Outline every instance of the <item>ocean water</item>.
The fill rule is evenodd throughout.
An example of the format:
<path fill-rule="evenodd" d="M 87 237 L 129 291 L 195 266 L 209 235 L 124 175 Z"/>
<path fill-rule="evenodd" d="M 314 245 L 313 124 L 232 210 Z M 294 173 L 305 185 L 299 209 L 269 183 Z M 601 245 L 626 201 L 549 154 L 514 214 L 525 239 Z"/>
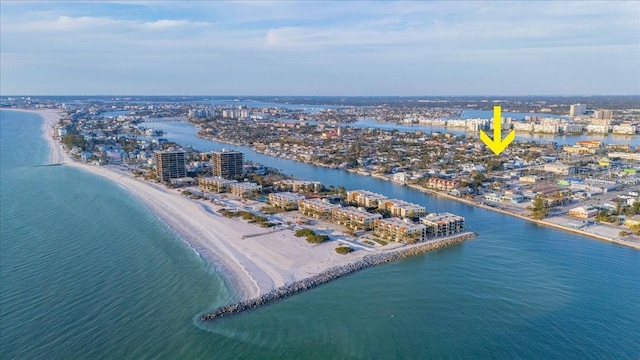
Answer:
<path fill-rule="evenodd" d="M 47 161 L 47 146 L 41 138 L 41 120 L 35 115 L 0 110 L 0 358 L 211 358 L 222 359 L 347 358 L 351 359 L 434 358 L 636 359 L 640 357 L 640 251 L 584 238 L 443 199 L 433 198 L 390 183 L 264 157 L 261 162 L 304 177 L 343 183 L 347 188 L 361 187 L 423 204 L 433 211 L 450 211 L 463 215 L 479 237 L 459 245 L 366 270 L 266 307 L 204 325 L 195 320 L 200 313 L 233 301 L 233 291 L 216 269 L 205 262 L 147 209 L 118 186 L 103 179 L 66 166 L 34 167 Z M 167 138 L 215 148 L 221 145 L 189 137 L 189 129 L 180 125 L 166 128 Z"/>

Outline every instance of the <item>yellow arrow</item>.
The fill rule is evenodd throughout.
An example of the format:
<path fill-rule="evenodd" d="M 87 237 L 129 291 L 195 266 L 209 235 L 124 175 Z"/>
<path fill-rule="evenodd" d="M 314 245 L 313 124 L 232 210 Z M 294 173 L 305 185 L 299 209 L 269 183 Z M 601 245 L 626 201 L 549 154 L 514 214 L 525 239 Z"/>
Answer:
<path fill-rule="evenodd" d="M 488 146 L 497 156 L 514 140 L 516 131 L 512 130 L 503 141 L 501 138 L 501 106 L 494 106 L 494 134 L 493 141 L 482 129 L 480 132 L 480 138 L 484 144 Z"/>

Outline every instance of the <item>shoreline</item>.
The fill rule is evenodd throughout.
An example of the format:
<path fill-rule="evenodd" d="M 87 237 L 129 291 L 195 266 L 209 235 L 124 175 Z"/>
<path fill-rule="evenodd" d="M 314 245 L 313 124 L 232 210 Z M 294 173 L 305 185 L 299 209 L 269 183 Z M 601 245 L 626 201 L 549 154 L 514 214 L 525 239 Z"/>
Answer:
<path fill-rule="evenodd" d="M 264 233 L 259 236 L 246 236 L 265 231 L 263 228 L 234 219 L 225 218 L 216 212 L 218 206 L 206 201 L 190 199 L 181 194 L 180 190 L 166 188 L 162 185 L 152 183 L 136 178 L 130 172 L 113 165 L 100 166 L 87 164 L 77 161 L 64 151 L 54 132 L 54 127 L 61 117 L 61 111 L 50 109 L 35 110 L 17 109 L 8 110 L 35 113 L 43 120 L 42 135 L 49 147 L 49 164 L 63 164 L 105 178 L 126 191 L 140 202 L 204 260 L 210 263 L 221 272 L 226 283 L 237 300 L 246 300 L 265 295 L 279 288 L 317 276 L 334 267 L 347 266 L 359 261 L 370 255 L 371 251 L 357 250 L 345 255 L 337 254 L 334 249 L 341 244 L 338 239 L 320 244 L 310 244 L 294 235 L 294 231 L 283 231 Z M 382 249 L 374 252 L 383 255 L 392 250 Z"/>
<path fill-rule="evenodd" d="M 463 242 L 478 236 L 475 232 L 464 232 L 442 238 L 412 245 L 406 245 L 401 248 L 381 253 L 368 255 L 357 261 L 342 265 L 332 267 L 314 276 L 279 287 L 259 297 L 224 306 L 203 314 L 199 317 L 201 322 L 211 321 L 243 312 L 247 310 L 254 309 L 286 298 L 301 292 L 309 290 L 331 281 L 351 274 L 355 272 L 416 255 L 436 250 Z"/>
<path fill-rule="evenodd" d="M 355 263 L 369 256 L 370 252 L 356 251 L 346 255 L 336 254 L 334 250 L 339 242 L 333 241 L 318 245 L 311 245 L 294 236 L 292 231 L 282 231 L 251 238 L 244 238 L 250 234 L 254 234 L 262 228 L 233 219 L 224 218 L 215 212 L 216 206 L 208 202 L 186 198 L 178 191 L 136 178 L 129 172 L 112 165 L 96 166 L 77 161 L 65 152 L 57 140 L 53 128 L 61 117 L 60 110 L 47 109 L 39 110 L 11 109 L 9 110 L 35 113 L 43 119 L 42 136 L 49 146 L 49 163 L 57 164 L 61 163 L 102 177 L 121 187 L 140 201 L 174 233 L 183 241 L 220 272 L 235 298 L 242 300 L 255 299 L 278 289 L 322 274 L 330 269 Z M 414 185 L 407 185 L 417 190 L 445 197 L 489 210 L 499 210 L 462 199 L 424 189 Z M 549 223 L 548 226 L 640 249 L 631 245 Z M 511 215 L 543 225 L 547 224 L 500 210 L 504 215 Z M 377 255 L 388 254 L 395 250 L 383 250 L 377 251 Z"/>
<path fill-rule="evenodd" d="M 406 186 L 421 192 L 434 196 L 438 196 L 463 203 L 472 206 L 514 217 L 539 225 L 549 227 L 587 237 L 594 239 L 626 246 L 635 249 L 640 250 L 640 244 L 624 241 L 588 232 L 582 230 L 569 228 L 564 226 L 547 221 L 534 219 L 518 214 L 482 204 L 462 198 L 457 197 L 428 189 L 423 188 L 419 186 L 411 184 L 407 184 Z"/>
<path fill-rule="evenodd" d="M 401 183 L 395 182 L 399 185 L 403 185 L 431 196 L 437 196 L 487 210 L 497 212 L 501 214 L 518 218 L 542 226 L 554 228 L 558 230 L 565 231 L 598 240 L 625 246 L 638 250 L 640 250 L 640 243 L 635 243 L 617 239 L 577 229 L 570 228 L 544 220 L 537 220 L 518 214 L 482 204 L 477 202 L 454 196 L 430 189 L 424 188 L 418 185 L 412 184 Z M 355 169 L 337 169 L 351 173 L 376 178 L 383 181 L 393 182 L 393 180 L 382 175 L 365 172 Z M 202 139 L 216 141 L 229 144 L 249 147 L 257 153 L 264 154 L 263 152 L 257 150 L 250 145 L 236 144 L 224 141 L 220 139 L 211 138 L 201 135 L 197 131 L 196 136 Z M 320 167 L 328 167 L 320 164 L 295 160 L 290 159 L 273 155 L 267 155 L 299 162 Z M 196 124 L 189 123 L 193 126 L 200 129 Z"/>

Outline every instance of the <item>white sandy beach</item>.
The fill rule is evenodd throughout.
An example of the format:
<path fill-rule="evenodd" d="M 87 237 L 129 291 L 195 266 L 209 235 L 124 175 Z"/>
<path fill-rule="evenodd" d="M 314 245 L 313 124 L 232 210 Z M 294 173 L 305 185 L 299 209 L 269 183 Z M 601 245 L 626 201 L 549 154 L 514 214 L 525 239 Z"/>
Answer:
<path fill-rule="evenodd" d="M 62 163 L 107 178 L 124 188 L 137 197 L 207 260 L 213 263 L 223 270 L 228 280 L 242 298 L 251 298 L 268 292 L 279 286 L 317 274 L 333 266 L 347 263 L 366 256 L 366 251 L 355 251 L 344 256 L 334 252 L 337 242 L 329 242 L 318 245 L 309 244 L 302 238 L 295 237 L 290 229 L 265 235 L 242 239 L 243 235 L 267 232 L 269 230 L 235 219 L 229 219 L 217 214 L 214 210 L 216 206 L 208 202 L 190 199 L 180 194 L 179 190 L 171 189 L 136 178 L 130 173 L 113 166 L 96 166 L 74 161 L 54 138 L 53 128 L 60 118 L 60 113 L 55 110 L 33 110 L 44 119 L 43 135 L 51 147 L 49 163 Z"/>

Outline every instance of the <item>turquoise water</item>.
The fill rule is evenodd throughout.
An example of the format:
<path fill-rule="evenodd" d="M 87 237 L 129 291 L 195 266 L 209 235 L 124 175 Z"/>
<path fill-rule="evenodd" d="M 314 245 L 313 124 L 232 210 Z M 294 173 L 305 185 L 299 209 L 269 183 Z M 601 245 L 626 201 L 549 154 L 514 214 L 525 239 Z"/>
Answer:
<path fill-rule="evenodd" d="M 429 197 L 389 183 L 265 157 L 261 162 L 298 175 L 352 188 L 361 187 L 424 204 L 429 210 L 454 212 L 464 216 L 481 237 L 453 247 L 366 270 L 258 310 L 203 325 L 194 320 L 202 312 L 234 300 L 223 278 L 132 196 L 110 182 L 69 167 L 32 167 L 46 161 L 47 148 L 40 134 L 41 120 L 35 115 L 1 111 L 0 128 L 0 358 L 356 358 L 455 358 L 638 359 L 640 348 L 640 251 L 591 240 L 449 201 Z M 219 144 L 194 139 L 185 126 L 167 127 L 169 140 L 181 139 L 216 148 Z"/>

